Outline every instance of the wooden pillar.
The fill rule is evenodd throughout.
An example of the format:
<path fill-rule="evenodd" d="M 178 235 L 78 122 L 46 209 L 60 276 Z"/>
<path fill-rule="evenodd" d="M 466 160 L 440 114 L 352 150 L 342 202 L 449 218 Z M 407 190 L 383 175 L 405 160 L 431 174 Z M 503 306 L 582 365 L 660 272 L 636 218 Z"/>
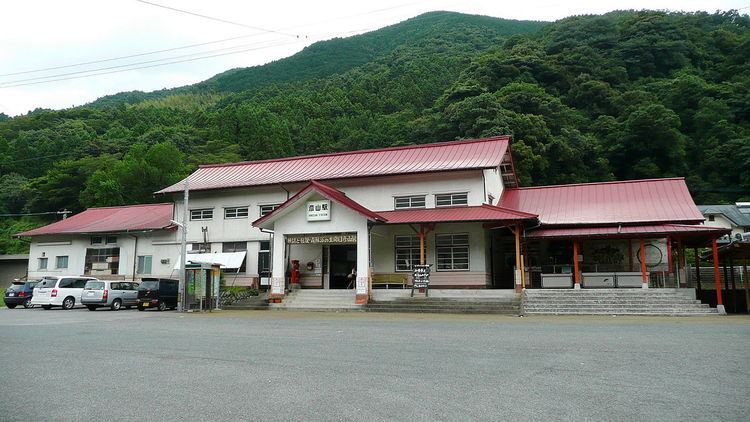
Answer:
<path fill-rule="evenodd" d="M 717 298 L 717 309 L 720 314 L 726 314 L 722 299 L 721 284 L 719 266 L 719 261 L 718 248 L 716 239 L 712 239 L 712 254 L 714 270 L 715 286 Z"/>
<path fill-rule="evenodd" d="M 576 238 L 573 242 L 573 289 L 581 289 L 581 271 L 578 266 L 578 257 L 581 253 L 580 248 L 580 244 Z"/>
<path fill-rule="evenodd" d="M 425 234 L 421 228 L 420 229 L 420 233 L 419 231 L 418 235 L 420 242 L 420 265 L 425 265 Z"/>
<path fill-rule="evenodd" d="M 645 247 L 645 243 L 644 239 L 640 239 L 640 266 L 642 278 L 642 288 L 648 288 L 648 282 L 649 284 L 646 262 Z"/>
<path fill-rule="evenodd" d="M 696 270 L 696 287 L 699 293 L 702 291 L 701 279 L 700 268 L 700 258 L 699 253 L 697 248 L 693 248 L 694 252 L 694 258 Z"/>

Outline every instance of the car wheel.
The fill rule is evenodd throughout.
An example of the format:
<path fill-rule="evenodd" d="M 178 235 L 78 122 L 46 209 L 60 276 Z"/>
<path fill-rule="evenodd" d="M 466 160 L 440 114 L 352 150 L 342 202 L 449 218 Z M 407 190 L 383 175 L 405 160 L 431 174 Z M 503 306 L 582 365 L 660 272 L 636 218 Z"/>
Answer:
<path fill-rule="evenodd" d="M 15 304 L 6 304 L 6 305 L 9 309 L 13 309 L 16 308 L 17 305 Z"/>
<path fill-rule="evenodd" d="M 33 308 L 34 305 L 31 302 L 31 298 L 27 298 L 24 302 L 23 304 L 24 308 L 29 309 L 29 308 Z"/>
<path fill-rule="evenodd" d="M 144 311 L 145 309 L 144 307 L 140 306 L 137 307 L 138 311 Z"/>
<path fill-rule="evenodd" d="M 121 308 L 122 304 L 120 300 L 119 299 L 115 299 L 112 303 L 111 306 L 111 310 L 116 311 L 117 311 Z"/>
<path fill-rule="evenodd" d="M 73 309 L 75 305 L 75 300 L 74 298 L 69 296 L 64 299 L 62 305 L 62 309 L 67 310 Z"/>
<path fill-rule="evenodd" d="M 50 305 L 42 305 L 42 307 L 43 309 L 48 310 L 52 308 L 52 306 Z"/>
<path fill-rule="evenodd" d="M 167 309 L 166 303 L 164 302 L 160 302 L 158 306 L 158 310 L 161 311 L 163 311 Z"/>
<path fill-rule="evenodd" d="M 92 305 L 88 305 L 87 307 L 89 311 L 94 311 L 96 310 L 96 306 Z"/>

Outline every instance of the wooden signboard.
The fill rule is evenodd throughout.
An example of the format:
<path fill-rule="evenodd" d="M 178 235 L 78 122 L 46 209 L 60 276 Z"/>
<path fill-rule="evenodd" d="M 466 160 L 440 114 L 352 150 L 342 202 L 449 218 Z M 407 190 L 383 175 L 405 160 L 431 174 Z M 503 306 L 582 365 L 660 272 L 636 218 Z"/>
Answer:
<path fill-rule="evenodd" d="M 425 297 L 428 297 L 429 286 L 431 265 L 414 265 L 413 267 L 411 296 L 413 297 L 415 289 L 424 289 L 425 293 Z"/>

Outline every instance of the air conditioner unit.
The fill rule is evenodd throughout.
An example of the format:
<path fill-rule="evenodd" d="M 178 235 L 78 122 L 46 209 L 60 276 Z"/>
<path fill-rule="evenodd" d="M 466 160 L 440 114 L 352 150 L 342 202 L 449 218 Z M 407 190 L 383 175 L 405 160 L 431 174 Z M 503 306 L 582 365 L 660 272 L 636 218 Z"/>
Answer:
<path fill-rule="evenodd" d="M 160 260 L 161 264 L 168 264 L 170 263 L 170 259 L 168 258 L 164 259 L 162 259 Z"/>

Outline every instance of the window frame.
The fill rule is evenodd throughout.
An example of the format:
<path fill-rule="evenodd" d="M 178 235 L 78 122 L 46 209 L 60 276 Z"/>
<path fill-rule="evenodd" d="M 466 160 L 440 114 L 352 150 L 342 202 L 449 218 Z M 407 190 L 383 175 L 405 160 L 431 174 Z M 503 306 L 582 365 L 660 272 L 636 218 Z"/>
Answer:
<path fill-rule="evenodd" d="M 107 245 L 116 245 L 118 241 L 118 237 L 114 235 L 106 235 L 108 236 L 104 236 L 104 244 Z M 113 241 L 111 242 L 109 241 L 113 239 Z"/>
<path fill-rule="evenodd" d="M 69 255 L 64 255 L 62 256 L 56 256 L 55 263 L 55 269 L 68 269 L 69 267 Z M 60 266 L 60 260 L 61 258 L 65 258 L 65 266 Z"/>
<path fill-rule="evenodd" d="M 212 208 L 198 208 L 194 209 L 190 209 L 190 221 L 207 221 L 213 219 L 213 215 L 214 209 Z M 194 215 L 195 212 L 199 213 L 199 218 L 196 218 Z M 207 212 L 210 216 L 206 217 L 205 215 Z"/>
<path fill-rule="evenodd" d="M 231 207 L 224 207 L 224 219 L 244 219 L 248 218 L 249 214 L 249 206 L 233 206 Z M 228 214 L 230 210 L 234 210 L 234 216 L 229 216 Z M 240 215 L 240 210 L 244 210 L 244 215 Z"/>
<path fill-rule="evenodd" d="M 426 194 L 417 194 L 413 195 L 406 195 L 394 196 L 394 210 L 405 209 L 422 209 L 426 208 Z M 399 206 L 399 200 L 408 200 L 408 206 Z M 421 199 L 421 205 L 414 205 L 414 199 Z"/>
<path fill-rule="evenodd" d="M 104 245 L 104 236 L 91 236 L 90 240 L 90 244 L 93 245 Z M 98 242 L 94 239 L 99 239 Z"/>
<path fill-rule="evenodd" d="M 144 274 L 149 275 L 153 274 L 153 255 L 138 255 L 137 257 L 136 270 L 136 274 Z M 148 258 L 148 272 L 142 271 L 146 269 L 145 263 L 146 258 Z"/>
<path fill-rule="evenodd" d="M 48 262 L 48 257 L 39 257 L 37 263 L 38 267 L 36 268 L 39 270 L 47 270 L 48 268 L 49 263 Z M 44 266 L 40 265 L 43 263 L 41 262 L 44 262 Z"/>
<path fill-rule="evenodd" d="M 468 192 L 453 192 L 449 193 L 437 193 L 434 195 L 435 203 L 435 208 L 442 207 L 451 207 L 464 206 L 468 206 L 469 201 L 468 200 Z M 439 204 L 439 197 L 444 197 L 446 196 L 450 197 L 450 204 Z M 462 196 L 465 198 L 463 202 L 466 202 L 457 204 L 454 196 Z"/>
<path fill-rule="evenodd" d="M 470 233 L 466 232 L 461 232 L 457 233 L 435 233 L 435 265 L 436 271 L 443 272 L 467 272 L 471 270 L 471 240 Z M 456 268 L 455 262 L 454 251 L 455 248 L 462 248 L 466 247 L 466 268 Z M 450 248 L 451 259 L 450 257 L 451 264 L 451 268 L 440 268 L 440 250 L 442 248 Z M 451 246 L 441 246 L 439 241 L 440 237 L 444 237 L 447 236 L 451 236 Z M 455 236 L 466 236 L 466 245 L 456 245 L 454 239 Z"/>
<path fill-rule="evenodd" d="M 394 272 L 409 272 L 413 271 L 413 265 L 419 265 L 420 251 L 420 247 L 419 236 L 415 235 L 395 235 L 394 238 Z M 416 263 L 413 262 L 410 264 L 408 269 L 399 268 L 399 250 L 405 250 L 407 249 L 409 250 L 410 260 L 414 261 L 414 257 L 413 254 L 416 249 Z M 415 239 L 417 243 L 414 243 L 409 246 L 403 246 L 399 247 L 398 242 L 400 238 L 411 238 L 412 243 Z M 425 243 L 425 253 L 427 246 Z"/>
<path fill-rule="evenodd" d="M 280 203 L 278 204 L 260 204 L 258 205 L 259 209 L 259 216 L 262 217 L 269 214 L 282 205 Z M 263 211 L 264 207 L 271 207 L 271 210 L 265 213 Z"/>

